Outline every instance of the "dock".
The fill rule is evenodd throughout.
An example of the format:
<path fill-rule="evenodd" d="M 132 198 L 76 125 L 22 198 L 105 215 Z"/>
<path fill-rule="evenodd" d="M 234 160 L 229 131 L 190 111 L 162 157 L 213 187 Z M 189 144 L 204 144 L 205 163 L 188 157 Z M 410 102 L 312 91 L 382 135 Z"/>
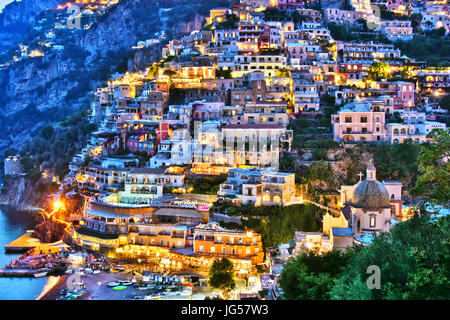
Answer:
<path fill-rule="evenodd" d="M 7 269 L 5 268 L 0 270 L 0 277 L 34 277 L 34 275 L 43 272 L 47 272 L 51 269 L 46 268 L 44 269 L 31 269 L 33 270 L 27 269 Z"/>
<path fill-rule="evenodd" d="M 31 235 L 33 231 L 29 230 L 27 233 L 17 239 L 6 245 L 5 244 L 5 248 L 6 252 L 22 252 L 27 251 L 34 248 L 44 247 L 52 245 L 52 243 L 45 243 L 38 239 L 31 236 Z"/>

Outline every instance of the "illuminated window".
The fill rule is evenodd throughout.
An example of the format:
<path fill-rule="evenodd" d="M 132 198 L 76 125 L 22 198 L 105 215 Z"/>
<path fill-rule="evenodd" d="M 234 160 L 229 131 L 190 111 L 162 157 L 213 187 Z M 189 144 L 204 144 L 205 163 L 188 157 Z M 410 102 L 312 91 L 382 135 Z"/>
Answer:
<path fill-rule="evenodd" d="M 376 225 L 376 218 L 375 216 L 371 216 L 370 219 L 370 227 L 375 227 Z"/>

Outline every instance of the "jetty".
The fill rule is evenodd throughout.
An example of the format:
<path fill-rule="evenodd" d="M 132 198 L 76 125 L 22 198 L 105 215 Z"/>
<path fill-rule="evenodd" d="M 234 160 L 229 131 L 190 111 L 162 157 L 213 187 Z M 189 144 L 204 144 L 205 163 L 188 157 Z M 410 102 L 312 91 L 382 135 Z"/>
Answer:
<path fill-rule="evenodd" d="M 65 271 L 70 264 L 68 257 L 68 253 L 66 249 L 67 245 L 63 243 L 63 245 L 53 246 L 48 246 L 43 249 L 39 249 L 35 248 L 28 251 L 23 254 L 18 258 L 10 262 L 10 263 L 0 270 L 0 277 L 39 277 L 46 276 L 49 274 L 61 273 Z"/>
<path fill-rule="evenodd" d="M 33 230 L 27 230 L 27 232 L 23 235 L 17 239 L 6 245 L 5 244 L 5 248 L 6 252 L 20 252 L 27 251 L 31 249 L 53 245 L 53 243 L 47 243 L 43 242 L 39 239 L 32 236 Z"/>
<path fill-rule="evenodd" d="M 52 269 L 47 268 L 37 269 L 7 269 L 5 268 L 0 270 L 0 277 L 36 277 L 34 276 L 40 273 L 46 273 Z"/>

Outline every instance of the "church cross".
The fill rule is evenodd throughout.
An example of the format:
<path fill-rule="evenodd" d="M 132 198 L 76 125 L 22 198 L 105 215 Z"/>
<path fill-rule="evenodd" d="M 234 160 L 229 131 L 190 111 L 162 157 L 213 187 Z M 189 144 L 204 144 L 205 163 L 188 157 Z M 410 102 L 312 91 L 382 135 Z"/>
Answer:
<path fill-rule="evenodd" d="M 361 181 L 363 176 L 363 174 L 361 171 L 358 175 L 360 179 L 359 181 Z"/>

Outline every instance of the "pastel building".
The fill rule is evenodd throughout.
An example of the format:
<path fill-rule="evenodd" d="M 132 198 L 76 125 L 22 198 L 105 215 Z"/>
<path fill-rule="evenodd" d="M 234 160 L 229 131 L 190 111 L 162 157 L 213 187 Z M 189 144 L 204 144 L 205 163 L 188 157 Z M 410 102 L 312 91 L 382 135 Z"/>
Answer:
<path fill-rule="evenodd" d="M 360 180 L 357 184 L 350 186 L 341 186 L 340 190 L 342 207 L 339 215 L 332 215 L 328 212 L 323 218 L 323 224 L 322 229 L 325 234 L 329 235 L 331 247 L 338 250 L 344 250 L 348 247 L 352 246 L 354 242 L 365 244 L 370 244 L 374 235 L 383 232 L 389 232 L 392 227 L 392 219 L 401 219 L 402 215 L 402 184 L 398 181 L 387 181 L 379 182 L 376 178 L 376 168 L 372 163 L 367 167 L 366 174 L 366 179 L 362 180 L 363 173 L 359 174 Z"/>
<path fill-rule="evenodd" d="M 293 251 L 293 255 L 297 255 L 302 252 L 309 250 L 313 250 L 321 252 L 326 252 L 332 249 L 329 236 L 324 234 L 320 232 L 310 232 L 296 231 L 294 238 L 295 243 L 295 247 Z"/>
<path fill-rule="evenodd" d="M 223 146 L 227 154 L 232 157 L 232 162 L 234 166 L 243 165 L 249 165 L 263 167 L 277 166 L 279 162 L 280 152 L 290 150 L 292 141 L 292 130 L 287 130 L 284 124 L 250 124 L 228 125 L 221 128 L 225 142 Z"/>
<path fill-rule="evenodd" d="M 193 250 L 195 254 L 203 256 L 222 257 L 227 257 L 233 259 L 245 259 L 251 261 L 252 264 L 258 264 L 263 262 L 264 254 L 262 246 L 261 235 L 256 233 L 237 230 L 228 230 L 221 227 L 216 223 L 212 222 L 211 223 L 198 225 L 194 230 Z"/>
<path fill-rule="evenodd" d="M 277 124 L 287 126 L 289 121 L 288 116 L 286 112 L 286 102 L 266 101 L 263 101 L 255 103 L 249 103 L 245 106 L 244 110 L 243 119 L 242 123 L 247 124 Z"/>
<path fill-rule="evenodd" d="M 381 27 L 382 31 L 389 39 L 394 41 L 397 40 L 411 40 L 413 36 L 413 29 L 411 25 L 411 20 L 388 20 L 386 21 L 381 21 Z"/>
<path fill-rule="evenodd" d="M 252 204 L 256 206 L 267 205 L 287 205 L 291 202 L 295 201 L 295 174 L 275 171 L 269 169 L 263 170 L 256 168 L 247 169 L 237 168 L 229 169 L 227 181 L 221 184 L 218 194 L 219 198 L 225 201 L 230 201 L 239 204 Z"/>
<path fill-rule="evenodd" d="M 363 19 L 364 19 L 364 13 L 359 11 L 343 10 L 336 8 L 324 8 L 325 18 L 327 22 L 333 22 L 341 24 L 355 24 L 358 20 Z"/>
<path fill-rule="evenodd" d="M 394 110 L 404 109 L 405 110 L 411 110 L 415 105 L 415 84 L 410 82 L 398 81 L 394 82 L 377 82 L 373 84 L 374 89 L 383 90 L 389 95 L 393 97 Z"/>
<path fill-rule="evenodd" d="M 339 142 L 343 141 L 364 142 L 382 142 L 386 141 L 385 124 L 385 111 L 374 111 L 370 103 L 358 103 L 354 102 L 346 105 L 336 114 L 331 116 L 334 140 Z"/>
<path fill-rule="evenodd" d="M 446 124 L 433 121 L 426 121 L 422 122 L 414 122 L 394 123 L 390 123 L 386 124 L 388 140 L 389 143 L 394 144 L 402 143 L 407 140 L 411 140 L 415 143 L 422 143 L 427 142 L 432 140 L 425 137 L 434 129 L 446 129 Z"/>
<path fill-rule="evenodd" d="M 264 72 L 264 77 L 271 77 L 277 75 L 278 70 L 285 68 L 286 64 L 286 57 L 282 55 L 236 55 L 234 58 L 234 62 L 233 71 L 234 77 L 241 76 L 247 73 L 258 70 Z"/>

